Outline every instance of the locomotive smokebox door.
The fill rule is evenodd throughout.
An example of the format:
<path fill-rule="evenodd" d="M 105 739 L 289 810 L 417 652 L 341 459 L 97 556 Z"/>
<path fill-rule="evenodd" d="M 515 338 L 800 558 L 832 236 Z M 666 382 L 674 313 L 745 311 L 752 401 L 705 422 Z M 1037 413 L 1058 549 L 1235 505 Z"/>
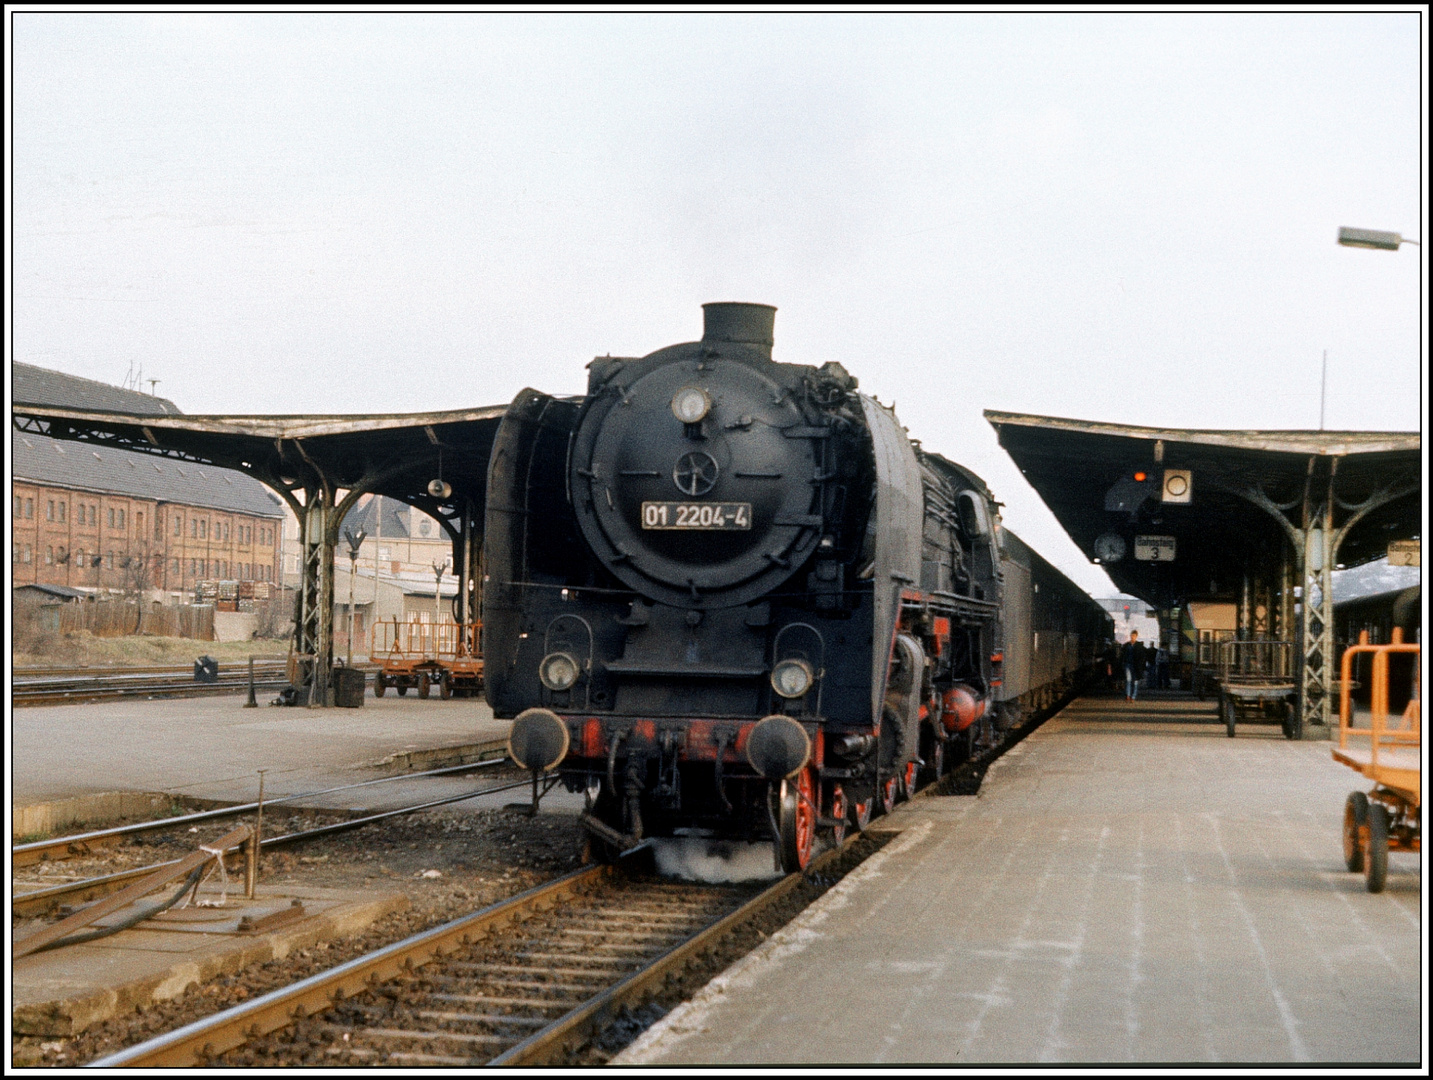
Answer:
<path fill-rule="evenodd" d="M 675 346 L 635 361 L 604 368 L 605 380 L 591 390 L 576 424 L 569 457 L 568 488 L 577 522 L 593 553 L 614 576 L 647 599 L 686 609 L 714 610 L 747 604 L 776 589 L 804 565 L 823 533 L 821 494 L 831 429 L 805 413 L 801 373 L 770 361 L 774 309 L 763 305 L 707 305 L 707 333 L 700 343 Z"/>

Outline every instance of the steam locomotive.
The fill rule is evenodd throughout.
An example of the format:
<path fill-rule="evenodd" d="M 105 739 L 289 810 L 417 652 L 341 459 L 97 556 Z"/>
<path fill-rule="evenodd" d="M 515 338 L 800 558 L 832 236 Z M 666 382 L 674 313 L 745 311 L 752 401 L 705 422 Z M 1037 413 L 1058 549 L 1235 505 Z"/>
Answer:
<path fill-rule="evenodd" d="M 980 477 L 911 441 L 891 410 L 857 391 L 857 381 L 837 362 L 818 367 L 773 361 L 774 308 L 764 304 L 706 304 L 703 338 L 636 358 L 601 357 L 591 362 L 586 396 L 564 399 L 525 389 L 498 429 L 489 468 L 482 599 L 487 699 L 498 717 L 514 717 L 510 747 L 515 759 L 536 771 L 555 768 L 570 790 L 586 792 L 585 822 L 601 855 L 612 858 L 649 836 L 691 835 L 774 840 L 784 869 L 804 869 L 822 833 L 838 841 L 1026 716 L 1068 694 L 1112 633 L 1106 612 L 1000 524 L 998 505 Z"/>

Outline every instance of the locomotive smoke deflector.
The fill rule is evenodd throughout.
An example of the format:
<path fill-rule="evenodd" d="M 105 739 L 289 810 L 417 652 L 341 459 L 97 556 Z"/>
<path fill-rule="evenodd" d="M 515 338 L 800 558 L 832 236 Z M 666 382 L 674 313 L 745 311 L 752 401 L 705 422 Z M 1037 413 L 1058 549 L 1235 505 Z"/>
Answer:
<path fill-rule="evenodd" d="M 770 359 L 774 338 L 774 317 L 777 309 L 771 305 L 731 302 L 703 303 L 704 320 L 703 343 L 732 342 L 759 350 L 766 359 Z"/>

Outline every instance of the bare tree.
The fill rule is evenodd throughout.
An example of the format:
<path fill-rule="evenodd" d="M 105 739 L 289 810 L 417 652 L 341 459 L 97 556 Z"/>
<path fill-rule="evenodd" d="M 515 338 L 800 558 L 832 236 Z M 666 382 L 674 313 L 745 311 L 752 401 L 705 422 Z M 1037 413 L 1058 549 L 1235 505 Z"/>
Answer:
<path fill-rule="evenodd" d="M 131 634 L 138 634 L 142 626 L 145 596 L 153 582 L 153 568 L 147 544 L 137 553 L 126 554 L 121 564 L 122 578 L 122 590 L 125 602 L 134 604 L 136 618 Z"/>

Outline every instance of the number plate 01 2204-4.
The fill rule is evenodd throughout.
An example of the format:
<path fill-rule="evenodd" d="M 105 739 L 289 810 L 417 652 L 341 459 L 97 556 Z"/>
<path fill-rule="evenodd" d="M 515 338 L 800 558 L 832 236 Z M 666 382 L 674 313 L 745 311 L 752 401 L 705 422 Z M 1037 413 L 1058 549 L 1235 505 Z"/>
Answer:
<path fill-rule="evenodd" d="M 641 504 L 642 529 L 747 530 L 751 528 L 751 503 L 697 503 L 648 501 Z"/>

